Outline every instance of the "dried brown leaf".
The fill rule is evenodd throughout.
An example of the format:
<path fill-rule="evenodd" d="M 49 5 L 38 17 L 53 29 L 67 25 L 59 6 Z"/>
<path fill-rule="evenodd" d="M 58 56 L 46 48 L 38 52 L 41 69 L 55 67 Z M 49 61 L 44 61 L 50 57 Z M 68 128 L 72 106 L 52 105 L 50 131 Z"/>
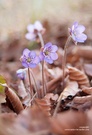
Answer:
<path fill-rule="evenodd" d="M 87 123 L 87 116 L 83 113 L 72 111 L 67 111 L 69 112 L 65 112 L 58 114 L 57 115 L 57 116 L 50 119 L 52 128 L 52 132 L 53 132 L 60 135 L 62 134 L 63 135 L 78 135 L 76 134 L 81 135 L 85 135 L 85 129 L 84 131 L 79 128 L 83 127 L 88 126 Z"/>
<path fill-rule="evenodd" d="M 92 95 L 92 87 L 85 87 L 81 89 L 83 90 L 82 91 L 86 93 L 87 94 Z"/>
<path fill-rule="evenodd" d="M 47 92 L 51 92 L 55 90 L 61 83 L 62 79 L 62 76 L 59 76 L 59 77 L 52 80 L 47 83 Z"/>
<path fill-rule="evenodd" d="M 74 98 L 72 102 L 68 104 L 71 108 L 78 109 L 78 110 L 83 111 L 90 109 L 92 106 L 92 95 L 88 95 L 90 96 L 77 97 Z"/>
<path fill-rule="evenodd" d="M 73 101 L 75 104 L 82 104 L 89 101 L 92 101 L 92 95 L 88 95 L 90 96 L 77 97 L 74 98 Z"/>
<path fill-rule="evenodd" d="M 91 60 L 92 58 L 92 47 L 90 46 L 78 46 L 74 47 L 74 49 L 72 51 L 72 53 L 76 56 L 82 57 L 82 58 Z"/>
<path fill-rule="evenodd" d="M 86 74 L 90 77 L 92 77 L 92 64 L 84 64 L 84 69 Z"/>
<path fill-rule="evenodd" d="M 41 99 L 35 99 L 35 101 L 38 107 L 48 116 L 52 115 L 51 114 L 50 112 L 51 110 L 51 103 L 49 99 L 48 98 L 45 98 Z"/>
<path fill-rule="evenodd" d="M 20 110 L 21 112 L 24 108 L 19 98 L 13 90 L 8 87 L 5 87 L 5 94 L 11 104 L 13 108 L 16 113 L 20 113 Z"/>
<path fill-rule="evenodd" d="M 78 83 L 75 81 L 72 81 L 68 82 L 65 88 L 61 94 L 59 98 L 61 98 L 61 96 L 63 100 L 64 99 L 68 97 L 66 96 L 72 95 L 72 96 L 76 95 L 77 91 L 78 93 L 80 89 L 78 87 Z M 59 101 L 60 99 L 57 100 Z"/>
<path fill-rule="evenodd" d="M 48 119 L 44 114 L 37 106 L 33 106 L 32 108 L 28 108 L 22 111 L 18 116 L 14 124 L 16 125 L 14 126 L 20 130 L 20 128 L 27 129 L 25 130 L 30 131 L 30 134 L 36 135 L 38 132 L 38 135 L 43 135 L 48 131 L 49 131 L 49 121 Z M 43 131 L 44 131 L 43 134 L 40 133 Z"/>
<path fill-rule="evenodd" d="M 77 81 L 80 87 L 81 88 L 85 86 L 85 87 L 89 87 L 90 86 L 89 81 L 86 75 L 84 75 L 86 74 L 74 67 L 68 67 L 69 71 L 69 79 L 73 81 Z"/>

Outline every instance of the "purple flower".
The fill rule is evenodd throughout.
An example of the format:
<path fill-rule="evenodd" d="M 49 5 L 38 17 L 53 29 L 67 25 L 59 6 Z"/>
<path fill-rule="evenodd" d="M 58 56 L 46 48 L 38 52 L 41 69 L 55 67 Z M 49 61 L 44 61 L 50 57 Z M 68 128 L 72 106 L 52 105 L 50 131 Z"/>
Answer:
<path fill-rule="evenodd" d="M 29 24 L 27 27 L 28 33 L 25 35 L 26 39 L 34 41 L 34 39 L 35 41 L 38 36 L 38 34 L 39 32 L 43 34 L 45 31 L 45 30 L 40 22 L 41 21 L 37 21 L 33 24 Z"/>
<path fill-rule="evenodd" d="M 71 29 L 69 29 L 70 33 L 71 36 L 73 40 L 77 43 L 78 42 L 83 43 L 87 38 L 87 37 L 83 32 L 85 31 L 85 27 L 83 25 L 79 25 L 78 22 L 74 22 L 74 23 Z"/>
<path fill-rule="evenodd" d="M 26 70 L 24 69 L 20 69 L 16 71 L 16 73 L 17 77 L 23 80 L 26 78 Z"/>
<path fill-rule="evenodd" d="M 36 67 L 36 66 L 40 61 L 39 57 L 38 57 L 34 51 L 30 51 L 30 50 L 26 48 L 25 50 L 24 48 L 23 55 L 21 57 L 21 61 L 23 66 L 27 68 L 29 67 L 32 68 Z"/>
<path fill-rule="evenodd" d="M 48 63 L 51 64 L 53 63 L 53 61 L 58 59 L 58 56 L 56 52 L 58 49 L 59 48 L 55 45 L 51 45 L 53 44 L 49 42 L 50 43 L 47 43 L 44 47 L 43 49 L 42 47 L 42 50 L 39 57 L 40 57 L 41 61 L 44 60 Z"/>

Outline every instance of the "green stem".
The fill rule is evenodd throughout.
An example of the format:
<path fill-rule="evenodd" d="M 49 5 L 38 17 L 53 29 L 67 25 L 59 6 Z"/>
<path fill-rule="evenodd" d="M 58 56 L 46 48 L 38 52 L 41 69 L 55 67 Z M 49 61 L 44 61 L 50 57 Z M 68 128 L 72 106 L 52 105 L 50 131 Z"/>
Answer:
<path fill-rule="evenodd" d="M 65 72 L 66 60 L 67 52 L 67 48 L 71 39 L 71 36 L 69 36 L 66 42 L 64 49 L 64 53 L 63 60 L 62 65 L 63 63 L 62 67 L 63 73 L 63 90 L 64 88 L 64 84 L 65 76 Z M 57 113 L 61 102 L 62 96 L 62 92 L 59 97 L 57 105 L 54 112 L 53 116 L 56 116 Z"/>
<path fill-rule="evenodd" d="M 46 89 L 45 81 L 44 74 L 44 61 L 42 61 L 42 82 L 43 88 L 42 97 L 45 95 L 47 90 Z M 41 33 L 38 33 L 39 38 L 41 43 L 42 49 L 44 47 L 44 43 Z"/>

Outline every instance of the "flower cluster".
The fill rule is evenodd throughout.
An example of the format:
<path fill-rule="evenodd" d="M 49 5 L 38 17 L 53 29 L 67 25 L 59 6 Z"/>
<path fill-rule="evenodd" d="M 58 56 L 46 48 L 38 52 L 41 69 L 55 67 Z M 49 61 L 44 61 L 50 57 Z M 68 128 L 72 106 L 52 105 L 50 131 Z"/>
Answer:
<path fill-rule="evenodd" d="M 38 36 L 39 31 L 42 35 L 45 31 L 45 29 L 39 21 L 37 21 L 33 24 L 29 24 L 27 27 L 28 33 L 25 35 L 26 39 L 30 40 L 31 41 L 37 40 L 36 39 Z"/>
<path fill-rule="evenodd" d="M 78 42 L 83 43 L 87 38 L 87 37 L 83 32 L 85 31 L 85 27 L 83 25 L 79 25 L 78 22 L 74 22 L 73 26 L 71 26 L 73 27 L 69 29 L 70 34 L 73 40 L 77 43 Z"/>
<path fill-rule="evenodd" d="M 55 60 L 59 57 L 58 56 L 56 52 L 58 49 L 59 48 L 55 45 L 51 45 L 53 44 L 49 42 L 50 43 L 48 43 L 43 47 L 45 48 L 42 48 L 39 56 L 38 57 L 34 51 L 30 51 L 30 50 L 26 48 L 27 49 L 24 49 L 23 53 L 20 59 L 22 63 L 23 66 L 27 68 L 29 67 L 32 68 L 36 67 L 37 64 L 40 64 L 38 63 L 44 60 L 48 63 L 52 64 L 54 61 Z"/>
<path fill-rule="evenodd" d="M 58 58 L 58 56 L 56 52 L 57 52 L 58 48 L 56 45 L 52 45 L 52 43 L 50 42 L 46 44 L 45 43 L 44 47 L 41 48 L 41 51 L 39 56 L 36 55 L 35 51 L 30 51 L 30 50 L 26 48 L 26 50 L 25 48 L 21 57 L 21 61 L 23 66 L 27 68 L 29 67 L 32 68 L 36 67 L 41 61 L 45 61 L 50 64 L 51 64 L 55 61 L 53 60 L 57 60 Z M 69 30 L 71 38 L 73 39 L 75 43 L 80 42 L 80 43 L 84 42 L 87 38 L 87 37 L 83 32 L 85 31 L 85 27 L 83 25 L 79 25 L 78 22 L 75 22 Z M 35 40 L 37 36 L 39 33 L 43 33 L 45 29 L 43 28 L 42 24 L 38 21 L 37 21 L 33 24 L 28 25 L 27 29 L 28 31 L 27 35 L 26 33 L 26 38 L 29 40 Z M 18 74 L 22 79 L 23 76 L 22 71 L 18 71 L 17 75 Z"/>

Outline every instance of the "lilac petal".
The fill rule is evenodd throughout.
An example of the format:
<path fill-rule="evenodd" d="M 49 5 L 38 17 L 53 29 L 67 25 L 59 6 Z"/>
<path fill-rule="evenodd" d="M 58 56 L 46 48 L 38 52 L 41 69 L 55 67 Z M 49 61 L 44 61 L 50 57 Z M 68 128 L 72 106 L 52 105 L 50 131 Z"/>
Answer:
<path fill-rule="evenodd" d="M 39 22 L 41 21 L 36 21 L 34 25 L 34 27 L 37 31 L 41 32 L 39 31 L 42 31 L 43 27 L 41 23 Z"/>
<path fill-rule="evenodd" d="M 74 24 L 73 22 L 74 28 L 78 27 L 78 22 L 74 22 Z"/>
<path fill-rule="evenodd" d="M 29 56 L 31 58 L 35 58 L 36 57 L 36 53 L 34 51 L 30 51 Z"/>
<path fill-rule="evenodd" d="M 54 60 L 58 59 L 58 57 L 57 53 L 50 53 L 50 56 L 52 60 Z"/>
<path fill-rule="evenodd" d="M 51 64 L 53 63 L 53 60 L 49 58 L 46 57 L 44 60 L 48 63 Z"/>
<path fill-rule="evenodd" d="M 40 62 L 40 58 L 37 56 L 36 56 L 33 62 L 36 64 L 38 64 Z"/>
<path fill-rule="evenodd" d="M 83 34 L 81 34 L 77 36 L 76 37 L 76 41 L 79 42 L 84 42 L 87 38 L 87 36 L 86 35 L 82 33 Z"/>
<path fill-rule="evenodd" d="M 27 68 L 30 66 L 25 62 L 23 60 L 22 65 Z"/>
<path fill-rule="evenodd" d="M 44 60 L 44 56 L 42 52 L 41 52 L 39 56 L 41 62 L 42 61 Z"/>
<path fill-rule="evenodd" d="M 76 29 L 78 25 L 78 22 L 74 22 L 72 27 L 72 31 L 74 31 L 75 27 Z"/>
<path fill-rule="evenodd" d="M 46 43 L 44 47 L 47 48 L 53 45 L 51 44 L 53 43 L 49 42 L 47 43 Z"/>
<path fill-rule="evenodd" d="M 25 38 L 29 40 L 33 40 L 34 41 L 36 37 L 36 35 L 32 33 L 27 33 L 25 36 Z"/>
<path fill-rule="evenodd" d="M 23 55 L 27 57 L 28 57 L 30 52 L 30 50 L 26 48 L 25 50 L 24 48 Z"/>
<path fill-rule="evenodd" d="M 31 68 L 35 68 L 37 64 L 33 63 L 29 63 L 29 67 Z"/>
<path fill-rule="evenodd" d="M 52 45 L 51 49 L 52 47 L 52 50 L 50 51 L 55 52 L 59 49 L 58 48 L 56 45 Z"/>
<path fill-rule="evenodd" d="M 34 32 L 34 25 L 32 24 L 30 24 L 27 26 L 27 30 L 32 33 Z"/>
<path fill-rule="evenodd" d="M 78 25 L 78 26 L 75 31 L 77 32 L 75 33 L 81 33 L 85 31 L 85 27 L 82 25 Z"/>
<path fill-rule="evenodd" d="M 25 69 L 20 69 L 16 71 L 16 73 L 17 77 L 21 79 L 25 79 L 26 77 L 26 73 Z"/>

